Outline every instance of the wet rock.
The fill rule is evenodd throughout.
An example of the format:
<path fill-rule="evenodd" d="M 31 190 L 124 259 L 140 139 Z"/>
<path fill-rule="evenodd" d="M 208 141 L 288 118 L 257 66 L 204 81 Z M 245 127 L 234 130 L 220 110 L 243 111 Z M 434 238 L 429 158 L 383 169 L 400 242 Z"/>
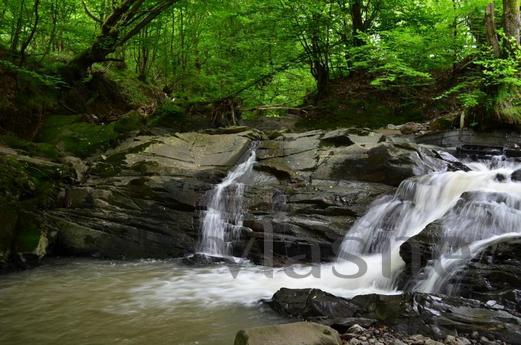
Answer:
<path fill-rule="evenodd" d="M 281 314 L 290 317 L 301 319 L 309 320 L 328 319 L 333 320 L 349 318 L 355 316 L 358 310 L 358 306 L 346 299 L 340 298 L 320 290 L 316 289 L 289 289 L 283 288 L 276 292 L 272 299 L 266 302 L 272 309 Z"/>
<path fill-rule="evenodd" d="M 278 180 L 273 181 L 259 176 L 256 182 L 252 183 L 246 191 L 244 208 L 247 212 L 244 217 L 244 226 L 250 228 L 253 232 L 245 233 L 237 244 L 235 255 L 243 256 L 245 250 L 248 250 L 248 257 L 260 264 L 266 256 L 273 256 L 274 263 L 278 265 L 305 262 L 331 261 L 337 257 L 337 249 L 347 231 L 358 217 L 364 214 L 372 202 L 381 196 L 393 193 L 395 188 L 380 184 L 350 181 L 314 180 L 310 183 L 301 185 L 294 185 L 289 188 L 282 186 Z"/>
<path fill-rule="evenodd" d="M 358 145 L 332 149 L 326 157 L 322 152 L 323 162 L 312 176 L 316 178 L 352 179 L 361 181 L 382 183 L 393 186 L 397 186 L 405 179 L 413 176 L 426 174 L 430 172 L 442 170 L 454 166 L 454 162 L 448 162 L 437 154 L 437 151 L 427 147 L 407 142 L 397 144 L 390 142 L 384 142 L 369 148 L 365 148 Z"/>
<path fill-rule="evenodd" d="M 370 295 L 358 296 L 349 300 L 341 298 L 313 289 L 295 290 L 282 289 L 274 295 L 270 305 L 274 310 L 287 316 L 325 321 L 339 316 L 373 318 L 399 332 L 405 334 L 419 334 L 439 340 L 444 339 L 455 332 L 467 334 L 476 331 L 485 336 L 490 336 L 514 344 L 521 344 L 521 318 L 505 310 L 498 310 L 476 300 L 455 297 L 437 296 L 419 293 L 408 293 L 401 295 L 384 296 L 380 295 Z"/>
<path fill-rule="evenodd" d="M 406 264 L 405 268 L 401 274 L 400 281 L 400 287 L 403 288 L 407 285 L 412 286 L 415 282 L 410 280 L 413 278 L 420 279 L 417 276 L 430 260 L 438 257 L 436 250 L 443 232 L 442 225 L 440 222 L 433 222 L 417 235 L 410 238 L 400 246 L 400 255 Z"/>
<path fill-rule="evenodd" d="M 521 182 L 521 169 L 514 171 L 511 176 L 511 180 L 517 182 Z"/>
<path fill-rule="evenodd" d="M 231 258 L 223 257 L 218 257 L 206 255 L 207 254 L 196 253 L 196 254 L 185 257 L 182 259 L 182 263 L 186 265 L 193 266 L 207 266 L 215 264 L 236 264 L 236 261 Z"/>
<path fill-rule="evenodd" d="M 241 159 L 248 150 L 254 133 L 242 130 L 238 133 L 213 135 L 198 133 L 185 133 L 172 136 L 139 136 L 108 152 L 95 162 L 90 172 L 91 176 L 87 183 L 69 190 L 66 196 L 65 208 L 55 210 L 46 214 L 50 227 L 59 230 L 56 249 L 59 255 L 83 255 L 113 258 L 134 258 L 153 257 L 157 258 L 180 257 L 193 252 L 198 238 L 198 222 L 200 202 L 207 191 L 218 181 Z"/>
<path fill-rule="evenodd" d="M 320 324 L 307 322 L 294 323 L 279 325 L 254 328 L 239 331 L 235 339 L 234 345 L 323 345 L 341 345 L 342 343 L 338 332 L 331 328 Z"/>
<path fill-rule="evenodd" d="M 463 268 L 459 274 L 454 275 L 447 284 L 444 291 L 470 298 L 478 299 L 486 303 L 490 308 L 497 309 L 506 309 L 521 315 L 521 265 L 521 238 L 509 238 L 494 243 L 485 248 L 479 256 L 473 259 Z"/>
<path fill-rule="evenodd" d="M 452 169 L 458 162 L 431 147 L 415 144 L 407 140 L 385 139 L 381 135 L 365 130 L 344 129 L 332 131 L 313 131 L 302 133 L 279 133 L 268 137 L 256 131 L 241 127 L 202 133 L 181 133 L 173 135 L 136 136 L 93 160 L 85 183 L 68 189 L 62 198 L 64 207 L 47 213 L 49 226 L 58 230 L 57 254 L 74 255 L 89 255 L 112 258 L 181 257 L 193 253 L 199 236 L 200 210 L 204 210 L 206 193 L 225 177 L 228 171 L 242 159 L 254 140 L 258 140 L 257 162 L 244 194 L 244 228 L 233 247 L 234 255 L 248 258 L 257 263 L 284 265 L 302 262 L 332 261 L 337 255 L 337 248 L 345 234 L 358 217 L 364 214 L 375 199 L 394 192 L 396 186 L 405 178 L 441 169 Z"/>
<path fill-rule="evenodd" d="M 508 179 L 507 178 L 505 175 L 501 174 L 497 174 L 495 177 L 495 181 L 500 182 L 504 182 Z"/>

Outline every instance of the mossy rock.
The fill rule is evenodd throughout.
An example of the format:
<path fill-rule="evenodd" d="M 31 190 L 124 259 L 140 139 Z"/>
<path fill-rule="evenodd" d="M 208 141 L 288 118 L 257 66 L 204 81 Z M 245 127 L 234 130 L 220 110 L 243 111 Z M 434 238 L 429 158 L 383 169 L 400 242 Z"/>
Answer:
<path fill-rule="evenodd" d="M 18 212 L 14 209 L 13 205 L 6 204 L 2 203 L 2 207 L 0 209 L 0 267 L 7 262 L 11 250 L 14 239 L 16 226 L 18 219 Z"/>
<path fill-rule="evenodd" d="M 14 250 L 19 253 L 36 253 L 38 249 L 42 235 L 41 226 L 41 221 L 37 217 L 30 213 L 26 212 L 22 212 L 19 217 L 16 229 L 16 235 L 14 241 Z"/>
<path fill-rule="evenodd" d="M 52 145 L 64 153 L 72 155 L 77 157 L 84 158 L 114 146 L 131 132 L 139 131 L 144 125 L 144 119 L 136 112 L 130 112 L 117 121 L 109 124 L 95 124 L 86 122 L 78 115 L 54 115 L 47 118 L 37 138 L 38 143 Z"/>

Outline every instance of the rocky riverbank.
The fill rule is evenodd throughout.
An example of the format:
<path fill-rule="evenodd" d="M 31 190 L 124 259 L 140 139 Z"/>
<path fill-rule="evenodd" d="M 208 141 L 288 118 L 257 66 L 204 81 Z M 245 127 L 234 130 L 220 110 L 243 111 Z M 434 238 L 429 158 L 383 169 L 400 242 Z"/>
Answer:
<path fill-rule="evenodd" d="M 62 255 L 82 255 L 111 258 L 161 258 L 180 257 L 194 252 L 199 233 L 200 211 L 204 209 L 206 193 L 235 165 L 242 159 L 253 141 L 258 141 L 257 163 L 245 194 L 244 223 L 239 240 L 234 245 L 234 254 L 263 264 L 266 255 L 273 256 L 275 266 L 298 262 L 327 261 L 336 257 L 336 249 L 347 231 L 357 218 L 364 214 L 371 203 L 382 195 L 392 194 L 399 183 L 405 178 L 442 169 L 465 169 L 463 165 L 435 147 L 420 145 L 401 137 L 386 137 L 378 133 L 357 129 L 295 133 L 264 133 L 246 128 L 232 128 L 208 132 L 137 136 L 102 154 L 83 161 L 78 183 L 66 185 L 56 200 L 58 207 L 44 212 L 43 230 L 53 234 L 48 240 L 51 253 Z M 273 249 L 263 248 L 266 235 L 273 239 Z"/>
<path fill-rule="evenodd" d="M 184 257 L 195 252 L 200 233 L 201 214 L 206 209 L 208 192 L 235 166 L 243 161 L 253 146 L 258 157 L 244 192 L 241 223 L 233 243 L 233 254 L 267 266 L 285 266 L 297 263 L 319 263 L 332 261 L 337 257 L 342 240 L 353 224 L 363 216 L 377 199 L 394 194 L 405 179 L 438 171 L 469 171 L 469 167 L 439 147 L 417 143 L 411 136 L 390 136 L 362 129 L 319 130 L 300 133 L 262 132 L 242 127 L 200 132 L 138 134 L 107 151 L 81 160 L 70 156 L 53 161 L 32 157 L 22 151 L 2 148 L 0 155 L 13 187 L 1 197 L 9 199 L 0 210 L 0 218 L 7 227 L 0 239 L 0 261 L 4 267 L 24 267 L 50 255 L 85 256 L 120 259 Z M 519 307 L 519 239 L 506 237 L 481 248 L 480 254 L 459 268 L 464 274 L 448 277 L 444 288 L 435 294 L 424 294 L 412 289 L 442 252 L 438 246 L 449 221 L 476 211 L 475 222 L 497 226 L 490 218 L 492 203 L 506 205 L 513 216 L 504 226 L 516 227 L 515 215 L 521 204 L 503 192 L 464 192 L 444 218 L 431 223 L 401 246 L 400 254 L 406 266 L 399 281 L 404 294 L 391 296 L 371 295 L 345 299 L 312 289 L 279 291 L 269 303 L 272 308 L 286 317 L 322 323 L 337 330 L 346 344 L 465 344 L 520 343 L 521 335 Z M 494 176 L 494 183 L 511 183 L 519 180 L 518 172 Z M 196 256 L 184 263 L 206 265 L 214 261 Z M 409 202 L 406 195 L 397 194 L 398 202 Z M 383 219 L 382 230 L 386 229 L 393 219 Z M 470 237 L 457 239 L 468 244 L 476 240 Z"/>
<path fill-rule="evenodd" d="M 375 342 L 417 344 L 492 344 L 496 343 L 521 344 L 521 317 L 516 311 L 470 299 L 418 293 L 406 293 L 398 295 L 361 295 L 350 299 L 340 298 L 317 289 L 303 289 L 297 290 L 281 289 L 266 303 L 277 312 L 287 317 L 322 323 L 327 325 L 338 331 L 349 344 L 377 344 Z"/>

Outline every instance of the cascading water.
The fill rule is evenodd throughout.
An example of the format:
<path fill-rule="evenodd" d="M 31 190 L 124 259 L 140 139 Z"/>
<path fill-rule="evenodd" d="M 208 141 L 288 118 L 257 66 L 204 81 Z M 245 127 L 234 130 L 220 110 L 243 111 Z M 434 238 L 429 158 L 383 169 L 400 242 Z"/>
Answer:
<path fill-rule="evenodd" d="M 394 196 L 381 198 L 372 205 L 366 215 L 359 219 L 347 233 L 336 262 L 312 266 L 300 265 L 283 268 L 269 268 L 245 264 L 234 268 L 223 266 L 186 271 L 184 275 L 150 282 L 133 291 L 138 295 L 170 302 L 198 300 L 207 304 L 254 303 L 263 298 L 270 298 L 279 288 L 317 288 L 344 297 L 373 293 L 387 294 L 396 293 L 397 277 L 405 265 L 399 254 L 400 245 L 409 238 L 418 234 L 429 224 L 435 221 L 442 222 L 447 235 L 439 244 L 442 256 L 440 260 L 450 269 L 457 268 L 477 254 L 488 244 L 496 240 L 521 235 L 521 183 L 510 180 L 513 171 L 521 168 L 521 163 L 511 163 L 495 159 L 488 164 L 480 163 L 468 163 L 472 171 L 439 172 L 408 179 L 401 184 Z M 230 188 L 240 182 L 250 169 L 255 159 L 255 153 L 251 152 L 249 159 L 233 170 L 228 176 L 212 193 L 209 205 L 209 213 L 205 214 L 202 247 L 205 252 L 220 255 L 227 252 L 226 246 L 217 246 L 228 241 L 230 226 L 238 213 L 226 211 L 230 202 L 225 196 L 227 189 L 236 197 L 236 189 Z M 417 290 L 431 292 L 436 290 L 445 276 L 437 270 L 427 268 L 427 278 L 416 286 Z M 456 259 L 447 255 L 458 252 L 468 243 L 466 250 Z M 216 237 L 224 240 L 216 242 L 211 241 Z M 237 198 L 231 203 L 237 205 Z"/>
<path fill-rule="evenodd" d="M 396 283 L 396 277 L 401 271 L 404 264 L 399 255 L 399 250 L 404 241 L 421 232 L 428 224 L 441 219 L 444 225 L 442 240 L 438 247 L 441 251 L 442 257 L 459 250 L 464 246 L 470 245 L 470 250 L 459 256 L 458 262 L 468 260 L 484 246 L 498 236 L 514 233 L 521 233 L 521 183 L 512 182 L 509 177 L 520 165 L 495 159 L 488 165 L 481 163 L 469 163 L 471 171 L 441 172 L 405 180 L 400 186 L 394 197 L 377 201 L 365 216 L 358 220 L 349 232 L 342 244 L 339 259 L 341 261 L 354 255 L 365 256 L 377 256 L 382 263 L 383 277 L 374 276 L 376 286 L 383 289 L 393 289 Z M 417 289 L 430 292 L 437 285 L 436 279 L 438 270 L 429 271 L 427 282 L 418 283 Z"/>
<path fill-rule="evenodd" d="M 199 252 L 205 254 L 218 257 L 231 255 L 232 243 L 237 236 L 242 226 L 243 220 L 242 200 L 245 186 L 244 179 L 248 176 L 252 169 L 256 160 L 256 145 L 252 144 L 248 158 L 229 172 L 225 179 L 212 190 L 209 195 L 207 209 L 204 213 L 201 230 L 201 241 L 199 245 Z"/>

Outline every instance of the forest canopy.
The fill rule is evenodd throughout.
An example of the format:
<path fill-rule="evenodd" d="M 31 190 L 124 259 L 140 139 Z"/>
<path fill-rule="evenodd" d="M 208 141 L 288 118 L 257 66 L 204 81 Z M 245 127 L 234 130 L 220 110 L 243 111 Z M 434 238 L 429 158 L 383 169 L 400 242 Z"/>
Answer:
<path fill-rule="evenodd" d="M 227 99 L 239 102 L 244 113 L 262 109 L 266 115 L 279 115 L 286 110 L 328 97 L 336 81 L 364 80 L 375 90 L 386 91 L 405 101 L 418 91 L 429 87 L 429 97 L 434 101 L 448 103 L 446 112 L 457 111 L 471 125 L 487 119 L 510 123 L 521 123 L 521 110 L 518 97 L 521 84 L 519 39 L 520 25 L 520 0 L 490 1 L 486 0 L 246 0 L 1 0 L 0 5 L 0 41 L 3 58 L 18 67 L 34 71 L 69 85 L 82 81 L 94 71 L 113 73 L 163 88 L 171 98 L 188 102 L 211 102 Z"/>

